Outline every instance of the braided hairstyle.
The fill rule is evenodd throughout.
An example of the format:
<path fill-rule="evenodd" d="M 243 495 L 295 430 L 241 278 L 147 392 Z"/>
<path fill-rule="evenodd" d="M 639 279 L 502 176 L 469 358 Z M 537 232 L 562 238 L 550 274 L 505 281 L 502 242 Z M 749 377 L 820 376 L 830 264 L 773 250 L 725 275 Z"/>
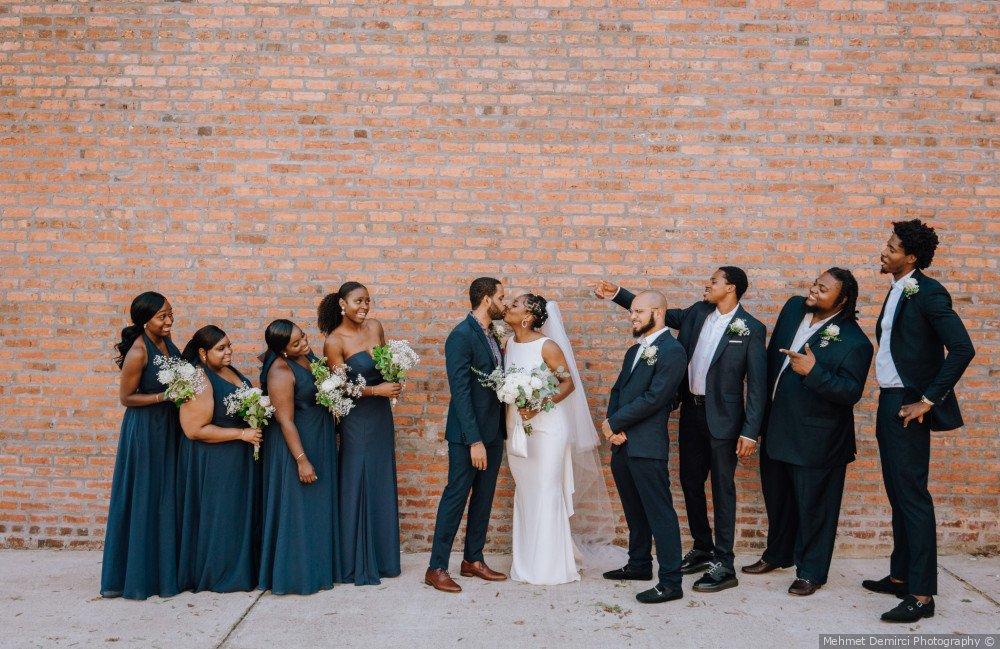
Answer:
<path fill-rule="evenodd" d="M 839 281 L 841 285 L 839 297 L 842 305 L 842 313 L 845 313 L 845 317 L 853 320 L 857 320 L 857 301 L 859 293 L 859 289 L 857 281 L 851 271 L 843 268 L 835 267 L 831 267 L 826 272 Z"/>
<path fill-rule="evenodd" d="M 547 308 L 547 300 L 539 295 L 528 293 L 523 296 L 525 308 L 533 317 L 532 329 L 537 330 L 543 326 L 548 317 Z"/>

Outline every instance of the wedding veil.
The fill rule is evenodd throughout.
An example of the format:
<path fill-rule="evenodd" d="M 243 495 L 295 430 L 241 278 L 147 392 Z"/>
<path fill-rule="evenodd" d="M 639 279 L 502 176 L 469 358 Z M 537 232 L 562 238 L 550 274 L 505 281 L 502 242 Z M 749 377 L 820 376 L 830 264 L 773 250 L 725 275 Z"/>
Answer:
<path fill-rule="evenodd" d="M 597 568 L 620 567 L 627 557 L 624 549 L 614 545 L 616 519 L 605 480 L 599 452 L 600 439 L 592 418 L 585 391 L 558 304 L 550 300 L 547 304 L 547 319 L 541 329 L 541 333 L 558 344 L 565 356 L 575 389 L 565 400 L 570 436 L 570 446 L 573 474 L 573 514 L 570 519 L 571 535 L 584 566 Z"/>

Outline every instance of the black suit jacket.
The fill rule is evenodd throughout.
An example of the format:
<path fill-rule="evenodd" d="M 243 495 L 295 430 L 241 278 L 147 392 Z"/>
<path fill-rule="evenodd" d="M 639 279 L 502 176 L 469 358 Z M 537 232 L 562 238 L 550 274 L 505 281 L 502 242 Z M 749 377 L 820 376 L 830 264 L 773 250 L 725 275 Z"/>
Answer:
<path fill-rule="evenodd" d="M 686 355 L 680 343 L 667 331 L 663 331 L 652 344 L 657 350 L 656 361 L 651 366 L 646 359 L 639 359 L 635 369 L 631 370 L 634 359 L 640 348 L 639 344 L 633 345 L 626 353 L 621 372 L 611 391 L 607 415 L 612 431 L 626 433 L 627 439 L 625 444 L 613 447 L 613 452 L 626 452 L 629 457 L 649 458 L 667 460 L 669 447 L 667 425 L 673 402 L 685 373 Z"/>
<path fill-rule="evenodd" d="M 488 444 L 506 438 L 504 408 L 493 390 L 483 387 L 471 369 L 473 367 L 487 374 L 493 371 L 497 365 L 484 332 L 474 316 L 470 315 L 453 329 L 446 340 L 445 347 L 446 368 L 451 397 L 448 411 L 445 437 L 450 442 L 472 445 L 477 442 Z"/>
<path fill-rule="evenodd" d="M 927 415 L 932 430 L 939 431 L 951 430 L 965 425 L 953 389 L 976 353 L 963 322 L 953 309 L 950 293 L 938 282 L 916 269 L 912 276 L 920 289 L 910 297 L 901 296 L 892 323 L 889 348 L 896 369 L 905 387 L 913 393 L 909 398 L 914 402 L 925 396 L 936 404 Z M 881 341 L 883 317 L 888 293 L 876 324 L 876 341 Z"/>
<path fill-rule="evenodd" d="M 741 318 L 750 330 L 749 337 L 724 333 L 714 353 L 706 378 L 706 415 L 711 436 L 721 439 L 731 439 L 741 436 L 757 440 L 761 426 L 766 402 L 767 368 L 765 348 L 766 327 L 740 305 L 733 319 Z M 693 357 L 700 334 L 707 317 L 716 309 L 715 305 L 701 300 L 686 309 L 667 309 L 666 326 L 678 330 L 678 340 L 684 348 L 689 361 Z M 627 309 L 630 308 L 635 295 L 622 287 L 612 301 Z M 689 394 L 689 383 L 686 376 L 680 388 L 682 395 Z"/>
<path fill-rule="evenodd" d="M 806 311 L 804 307 L 805 297 L 797 296 L 788 300 L 780 313 L 767 349 L 768 369 L 768 409 L 763 435 L 767 453 L 773 459 L 801 466 L 821 468 L 846 464 L 854 460 L 856 451 L 854 415 L 853 406 L 861 399 L 873 355 L 873 346 L 854 319 L 840 313 L 806 341 L 817 361 L 809 375 L 801 376 L 792 370 L 791 365 L 778 375 L 786 357 L 779 349 L 789 349 Z M 840 328 L 839 340 L 822 347 L 822 332 L 833 323 Z M 776 379 L 779 383 L 772 399 Z"/>

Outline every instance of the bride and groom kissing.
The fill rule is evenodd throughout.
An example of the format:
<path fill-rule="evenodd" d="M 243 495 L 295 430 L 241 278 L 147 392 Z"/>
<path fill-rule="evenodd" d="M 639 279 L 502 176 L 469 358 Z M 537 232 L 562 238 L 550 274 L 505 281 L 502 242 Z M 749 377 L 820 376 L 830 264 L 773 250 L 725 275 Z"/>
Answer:
<path fill-rule="evenodd" d="M 532 293 L 520 295 L 508 304 L 503 283 L 493 278 L 476 278 L 469 287 L 471 313 L 449 333 L 445 346 L 446 367 L 451 395 L 445 435 L 448 444 L 449 474 L 437 512 L 432 551 L 424 582 L 440 591 L 458 593 L 463 589 L 448 573 L 450 553 L 468 500 L 468 513 L 461 576 L 501 582 L 508 576 L 485 565 L 483 552 L 499 469 L 506 440 L 509 467 L 515 483 L 511 579 L 541 586 L 579 581 L 578 561 L 586 567 L 621 565 L 625 555 L 614 544 L 615 522 L 600 464 L 599 441 L 558 305 Z M 611 468 L 629 529 L 628 563 L 623 567 L 603 573 L 606 579 L 651 579 L 653 540 L 656 544 L 659 573 L 658 585 L 635 596 L 642 603 L 657 603 L 681 598 L 681 545 L 678 519 L 672 503 L 667 470 L 668 440 L 664 430 L 687 364 L 685 350 L 665 328 L 666 300 L 662 294 L 650 292 L 637 295 L 631 306 L 632 335 L 639 341 L 627 351 L 619 376 L 612 388 L 603 433 L 612 445 Z M 477 377 L 500 368 L 534 368 L 544 364 L 559 380 L 552 410 L 538 412 L 501 403 L 494 391 L 481 384 Z M 507 438 L 522 432 L 521 422 L 531 422 L 531 433 L 518 444 Z M 503 320 L 514 333 L 501 339 L 493 322 Z"/>

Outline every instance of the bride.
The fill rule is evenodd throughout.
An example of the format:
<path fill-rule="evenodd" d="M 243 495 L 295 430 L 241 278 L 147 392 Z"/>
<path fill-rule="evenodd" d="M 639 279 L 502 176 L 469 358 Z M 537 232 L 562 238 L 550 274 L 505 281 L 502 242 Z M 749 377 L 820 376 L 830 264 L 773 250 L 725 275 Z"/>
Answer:
<path fill-rule="evenodd" d="M 557 304 L 529 292 L 516 298 L 504 318 L 514 333 L 505 343 L 504 370 L 514 367 L 529 369 L 545 364 L 559 379 L 559 391 L 554 397 L 555 407 L 547 412 L 538 412 L 507 405 L 507 447 L 508 463 L 515 482 L 511 579 L 538 585 L 556 585 L 580 580 L 576 560 L 599 567 L 616 564 L 624 555 L 622 550 L 612 545 L 615 524 L 597 450 L 598 438 Z M 530 422 L 531 434 L 526 434 L 523 422 Z"/>

